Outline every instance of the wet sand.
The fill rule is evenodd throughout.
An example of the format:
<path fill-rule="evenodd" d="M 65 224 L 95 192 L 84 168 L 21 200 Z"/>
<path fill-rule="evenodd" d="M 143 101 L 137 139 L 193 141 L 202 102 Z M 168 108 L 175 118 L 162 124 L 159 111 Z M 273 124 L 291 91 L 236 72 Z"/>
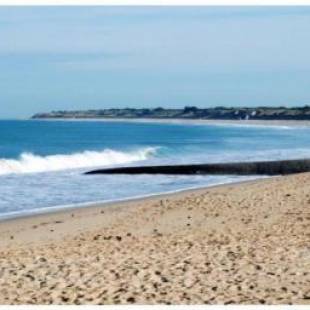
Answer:
<path fill-rule="evenodd" d="M 88 207 L 0 222 L 0 304 L 7 304 L 211 304 L 310 304 L 310 173 L 307 173 L 197 190 L 109 205 Z"/>

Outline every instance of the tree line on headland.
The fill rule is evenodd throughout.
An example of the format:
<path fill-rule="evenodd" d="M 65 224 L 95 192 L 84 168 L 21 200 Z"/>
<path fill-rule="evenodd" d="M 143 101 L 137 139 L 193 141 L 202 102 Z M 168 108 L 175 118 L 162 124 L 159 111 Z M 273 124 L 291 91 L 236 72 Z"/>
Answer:
<path fill-rule="evenodd" d="M 68 119 L 72 118 L 79 119 L 95 119 L 99 118 L 114 119 L 120 118 L 129 119 L 141 118 L 152 119 L 199 119 L 222 120 L 247 120 L 251 119 L 256 120 L 310 120 L 310 106 L 307 105 L 302 107 L 247 107 L 225 107 L 221 106 L 212 108 L 200 108 L 193 106 L 187 106 L 182 109 L 174 109 L 158 107 L 153 109 L 143 108 L 115 108 L 91 110 L 63 111 L 54 111 L 47 113 L 38 113 L 32 116 L 33 119 Z"/>

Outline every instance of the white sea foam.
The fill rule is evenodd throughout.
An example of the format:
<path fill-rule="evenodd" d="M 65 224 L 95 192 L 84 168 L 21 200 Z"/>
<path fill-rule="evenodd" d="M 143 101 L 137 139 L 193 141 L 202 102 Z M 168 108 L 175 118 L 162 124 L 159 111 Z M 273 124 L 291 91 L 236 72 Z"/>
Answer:
<path fill-rule="evenodd" d="M 73 169 L 102 166 L 106 166 L 130 163 L 132 162 L 145 160 L 156 154 L 157 147 L 147 147 L 129 152 L 125 152 L 108 149 L 101 151 L 87 151 L 66 155 L 58 155 L 40 156 L 29 153 L 22 153 L 18 159 L 0 159 L 0 175 L 10 174 L 14 173 L 17 174 L 30 173 L 54 171 Z"/>

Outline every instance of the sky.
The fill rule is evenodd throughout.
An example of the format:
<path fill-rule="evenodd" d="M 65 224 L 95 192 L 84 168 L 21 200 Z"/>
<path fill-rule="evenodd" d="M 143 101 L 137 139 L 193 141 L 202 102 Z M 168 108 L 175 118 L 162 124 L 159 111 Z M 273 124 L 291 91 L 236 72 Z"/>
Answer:
<path fill-rule="evenodd" d="M 0 9 L 0 118 L 26 118 L 35 113 L 56 110 L 68 110 L 137 107 L 175 107 L 194 106 L 203 107 L 226 106 L 297 106 L 310 104 L 310 7 L 138 7 L 84 7 L 2 7 Z"/>

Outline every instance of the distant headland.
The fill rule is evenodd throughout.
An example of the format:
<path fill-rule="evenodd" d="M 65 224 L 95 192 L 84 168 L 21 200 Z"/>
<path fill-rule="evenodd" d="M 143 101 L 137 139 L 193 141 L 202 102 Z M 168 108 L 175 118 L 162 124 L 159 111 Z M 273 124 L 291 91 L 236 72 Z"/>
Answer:
<path fill-rule="evenodd" d="M 38 113 L 32 116 L 32 119 L 140 119 L 190 119 L 221 120 L 304 120 L 310 120 L 310 106 L 296 107 L 242 107 L 225 107 L 221 106 L 212 108 L 200 108 L 193 106 L 187 106 L 182 109 L 158 108 L 151 109 L 143 108 L 125 108 L 119 109 L 113 108 L 109 109 L 66 111 L 54 111 L 47 113 Z"/>

